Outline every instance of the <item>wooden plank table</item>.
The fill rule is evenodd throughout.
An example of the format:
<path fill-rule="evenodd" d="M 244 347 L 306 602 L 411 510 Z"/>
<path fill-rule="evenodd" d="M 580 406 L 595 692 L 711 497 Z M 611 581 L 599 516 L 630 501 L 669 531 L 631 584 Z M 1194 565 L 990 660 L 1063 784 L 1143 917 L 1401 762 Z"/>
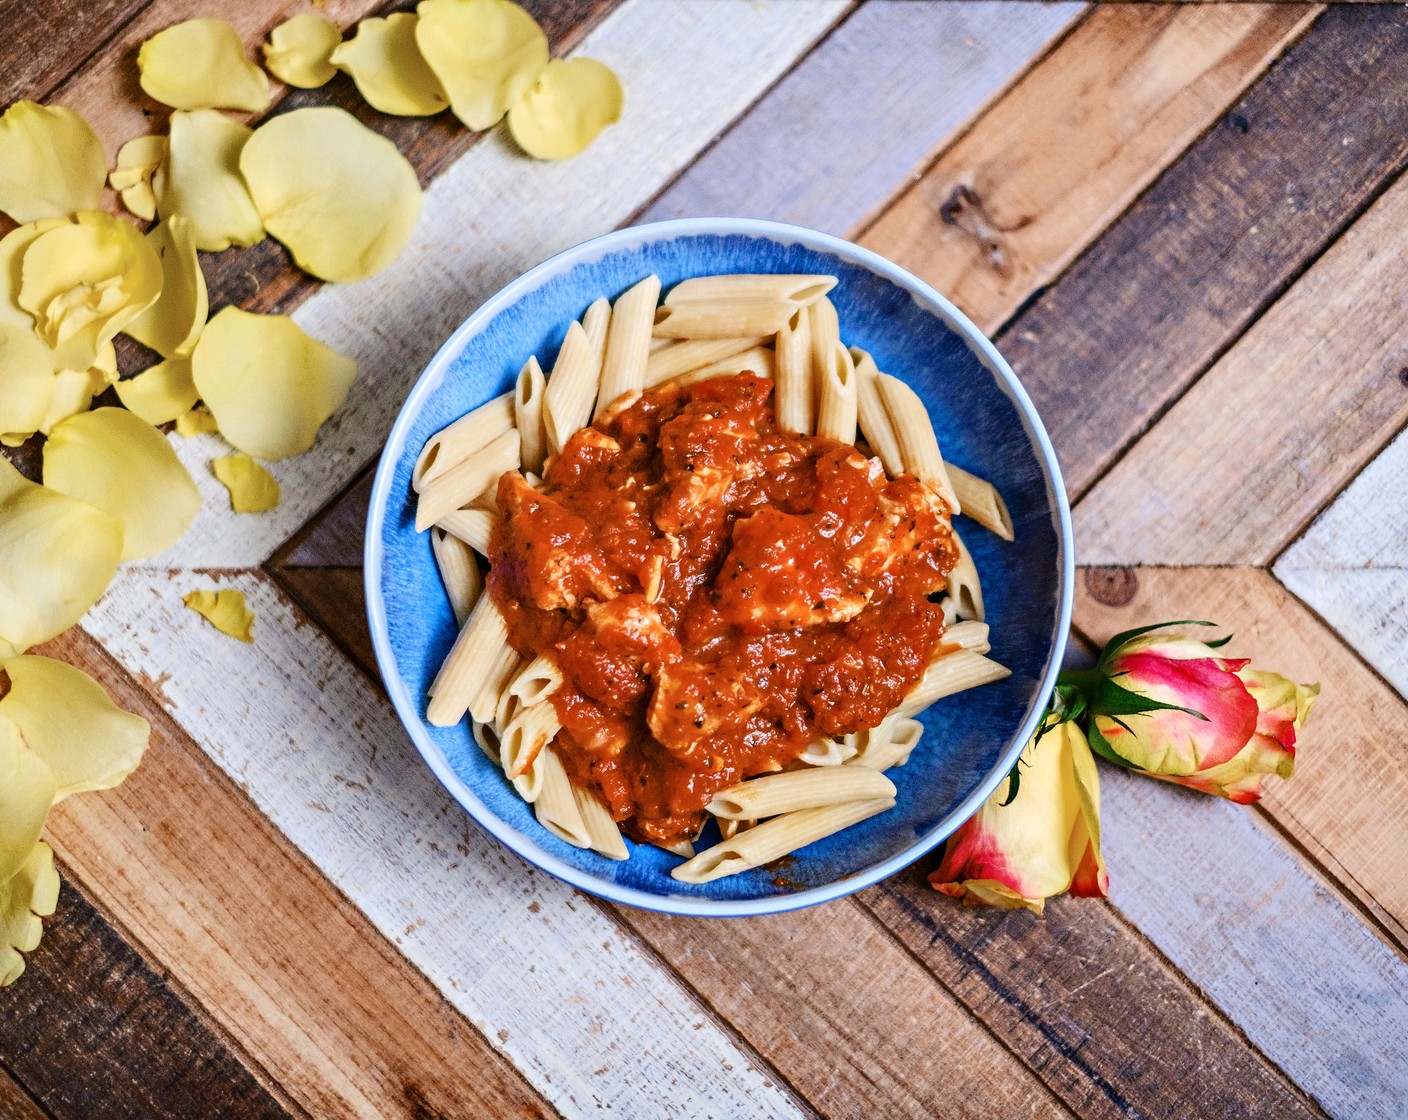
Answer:
<path fill-rule="evenodd" d="M 616 67 L 627 88 L 627 115 L 587 153 L 561 165 L 535 165 L 447 120 L 391 120 L 366 109 L 345 77 L 318 91 L 281 91 L 280 105 L 340 103 L 400 145 L 428 187 L 424 214 L 406 254 L 371 284 L 318 287 L 272 241 L 208 261 L 212 304 L 284 311 L 359 359 L 360 382 L 310 454 L 275 465 L 285 501 L 261 517 L 230 515 L 205 466 L 221 445 L 210 436 L 179 445 L 206 494 L 198 524 L 173 551 L 128 567 L 82 625 L 44 649 L 84 667 L 154 726 L 146 762 L 119 790 L 65 802 L 48 825 L 65 884 L 22 981 L 0 994 L 0 1116 L 57 1120 L 141 1117 L 777 1116 L 1404 1117 L 1408 1106 L 1408 435 L 1408 10 L 1402 5 L 1114 5 L 815 0 L 541 0 L 532 4 L 558 54 L 580 49 Z M 721 922 L 679 919 L 603 904 L 533 870 L 477 830 L 423 767 L 380 691 L 362 613 L 361 544 L 371 463 L 409 386 L 440 341 L 494 289 L 549 253 L 623 223 L 714 212 L 781 218 L 852 237 L 935 283 L 1000 343 L 1052 430 L 1076 508 L 1079 643 L 1159 618 L 1214 617 L 1262 664 L 1325 686 L 1289 780 L 1250 810 L 1104 768 L 1109 903 L 1056 899 L 1043 917 L 957 908 L 924 883 L 932 858 L 850 899 L 783 916 Z M 0 88 L 83 111 L 113 154 L 155 108 L 135 87 L 134 46 L 162 26 L 222 7 L 251 45 L 302 4 L 284 0 L 213 6 L 192 0 L 0 1 Z M 229 642 L 179 604 L 214 569 L 221 585 L 245 589 L 258 620 L 254 646 Z M 326 0 L 321 9 L 344 26 L 383 7 L 375 0 Z"/>

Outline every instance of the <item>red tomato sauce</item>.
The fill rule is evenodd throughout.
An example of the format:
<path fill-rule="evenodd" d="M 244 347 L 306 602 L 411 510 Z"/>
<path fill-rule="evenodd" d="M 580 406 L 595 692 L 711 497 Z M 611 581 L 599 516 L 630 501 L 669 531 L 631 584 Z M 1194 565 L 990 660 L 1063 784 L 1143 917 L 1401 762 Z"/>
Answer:
<path fill-rule="evenodd" d="M 535 490 L 515 471 L 500 478 L 488 589 L 506 617 L 511 645 L 525 658 L 548 651 L 563 671 L 564 685 L 552 698 L 563 726 L 554 744 L 571 779 L 598 792 L 627 833 L 639 840 L 667 842 L 696 835 L 711 794 L 747 777 L 785 766 L 817 738 L 836 737 L 877 725 L 920 679 L 943 632 L 941 609 L 933 602 L 956 558 L 947 506 L 912 475 L 888 479 L 880 464 L 846 443 L 782 432 L 776 427 L 769 379 L 746 374 L 648 391 L 628 407 L 573 435 Z"/>

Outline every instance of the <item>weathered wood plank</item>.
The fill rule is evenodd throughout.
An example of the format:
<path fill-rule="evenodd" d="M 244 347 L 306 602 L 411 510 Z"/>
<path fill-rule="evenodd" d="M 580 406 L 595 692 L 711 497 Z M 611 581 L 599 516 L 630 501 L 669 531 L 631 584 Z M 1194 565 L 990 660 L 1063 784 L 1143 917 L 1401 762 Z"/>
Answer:
<path fill-rule="evenodd" d="M 916 167 L 923 166 L 949 137 L 977 113 L 1080 15 L 1082 3 L 1019 6 L 988 0 L 959 4 L 916 4 L 903 0 L 873 0 L 862 6 L 638 217 L 639 222 L 714 214 L 775 218 L 842 235 L 880 206 Z"/>
<path fill-rule="evenodd" d="M 1408 324 L 1403 315 L 1408 284 L 1408 247 L 1401 233 L 1408 224 L 1408 179 L 1400 179 L 1232 347 L 1074 508 L 1078 553 L 1089 564 L 1267 564 L 1408 420 L 1408 386 L 1400 376 L 1408 350 Z"/>
<path fill-rule="evenodd" d="M 280 566 L 271 572 L 283 590 L 318 622 L 341 648 L 376 681 L 380 681 L 366 616 L 363 571 L 361 567 L 314 567 Z"/>
<path fill-rule="evenodd" d="M 1408 697 L 1408 500 L 1408 435 L 1402 434 L 1348 486 L 1347 489 L 1275 563 L 1275 575 L 1293 592 L 1310 605 L 1375 667 L 1403 696 Z M 1408 380 L 1408 373 L 1400 371 L 1400 380 Z"/>
<path fill-rule="evenodd" d="M 552 1110 L 485 1041 L 302 857 L 290 849 L 230 779 L 217 769 L 153 698 L 163 694 L 160 672 L 136 684 L 87 636 L 72 630 L 45 650 L 95 674 L 121 702 L 151 720 L 154 740 L 142 767 L 115 791 L 96 797 L 70 799 L 52 814 L 49 833 L 73 881 L 111 913 L 246 1050 L 275 1083 L 310 1116 L 413 1117 L 472 1109 L 488 1115 L 552 1115 Z M 219 697 L 200 697 L 216 719 L 225 708 Z M 259 745 L 296 754 L 286 740 L 265 739 Z M 145 641 L 152 619 L 148 613 L 131 631 Z M 99 1046 L 102 1038 L 74 1031 L 77 1042 Z M 64 1078 L 75 1076 L 67 1064 L 55 1066 Z"/>
<path fill-rule="evenodd" d="M 89 57 L 95 46 L 103 43 L 150 0 L 51 0 L 39 7 L 28 0 L 0 0 L 0 26 L 6 30 L 0 45 L 0 108 L 20 99 L 44 100 L 56 85 Z"/>
<path fill-rule="evenodd" d="M 1168 404 L 1202 373 L 1399 171 L 1408 155 L 1408 10 L 1391 6 L 1336 6 L 1325 13 L 1302 39 L 1081 258 L 1000 336 L 999 345 L 1024 381 L 1053 436 L 1071 493 L 1080 495 Z"/>
<path fill-rule="evenodd" d="M 0 1065 L 0 1116 L 4 1116 L 7 1120 L 52 1120 L 49 1116 L 33 1099 L 2 1065 Z"/>
<path fill-rule="evenodd" d="M 376 452 L 407 389 L 438 346 L 483 298 L 540 258 L 623 222 L 725 125 L 751 103 L 845 9 L 841 2 L 757 6 L 746 0 L 730 0 L 704 5 L 672 0 L 628 0 L 589 35 L 581 51 L 610 63 L 629 92 L 624 118 L 581 155 L 558 165 L 526 160 L 498 137 L 474 147 L 432 183 L 413 239 L 396 263 L 368 283 L 324 287 L 294 315 L 307 331 L 359 359 L 361 374 L 347 405 L 330 421 L 312 452 L 272 466 L 285 496 L 278 511 L 256 517 L 233 514 L 207 466 L 221 444 L 209 436 L 180 442 L 179 451 L 202 487 L 204 509 L 190 532 L 160 563 L 193 566 L 240 566 L 262 562 L 317 510 L 349 483 Z"/>
<path fill-rule="evenodd" d="M 862 243 L 910 269 L 948 296 L 986 332 L 993 332 L 1043 285 L 1049 283 L 1311 23 L 1320 7 L 1287 5 L 1138 5 L 1098 7 L 951 146 L 863 235 Z"/>
<path fill-rule="evenodd" d="M 659 1108 L 662 1071 L 669 1070 L 671 1104 L 680 1115 L 796 1116 L 801 1110 L 784 1088 L 612 920 L 559 881 L 531 869 L 472 822 L 444 791 L 407 739 L 384 696 L 272 584 L 259 573 L 221 575 L 219 585 L 243 589 L 256 616 L 253 646 L 222 636 L 180 602 L 183 591 L 212 583 L 211 576 L 128 568 L 84 623 L 134 677 L 148 684 L 212 759 L 267 817 L 396 948 L 565 1116 L 609 1108 L 623 1115 L 651 1115 Z M 82 846 L 98 855 L 140 841 L 140 827 L 164 816 L 151 808 L 112 828 L 109 840 Z M 323 971 L 309 968 L 309 984 L 353 973 L 335 939 L 319 927 L 316 947 L 331 958 Z M 158 888 L 144 879 L 132 903 L 166 910 Z M 95 892 L 122 876 L 121 862 L 95 873 Z M 453 1048 L 441 1040 L 423 1046 L 454 1065 Z M 291 1002 L 277 990 L 266 995 L 272 1013 Z M 434 1106 L 451 1116 L 475 1111 L 465 1103 Z M 269 842 L 248 842 L 260 861 L 271 859 Z M 231 1005 L 241 993 L 222 989 L 214 1002 Z M 120 791 L 154 768 L 150 760 Z M 354 969 L 375 981 L 376 967 Z M 211 693 L 211 680 L 224 682 L 218 696 Z M 282 1011 L 295 1024 L 303 1012 Z M 190 890 L 207 877 L 190 875 Z M 506 1110 L 479 1105 L 490 1116 Z"/>
<path fill-rule="evenodd" d="M 1408 923 L 1408 874 L 1401 857 L 1408 848 L 1408 768 L 1399 739 L 1408 722 L 1408 705 L 1359 661 L 1343 643 L 1265 571 L 1258 569 L 1087 569 L 1077 589 L 1076 626 L 1097 641 L 1144 621 L 1205 616 L 1236 635 L 1231 649 L 1260 665 L 1304 682 L 1321 681 L 1325 687 L 1299 744 L 1293 780 L 1268 779 L 1262 806 L 1282 828 L 1315 855 L 1329 854 L 1331 871 L 1384 923 L 1400 932 Z M 1365 780 L 1372 781 L 1373 796 L 1364 796 Z"/>
<path fill-rule="evenodd" d="M 172 981 L 152 968 L 66 880 L 55 915 L 47 921 L 41 948 L 28 955 L 26 975 L 0 997 L 0 1066 L 8 1068 L 45 1110 L 30 1102 L 28 1115 L 47 1115 L 57 1120 L 101 1120 L 143 1116 L 182 1118 L 286 1118 L 291 1115 L 191 1005 Z M 26 1113 L 0 1087 L 0 1115 L 23 1117 Z"/>

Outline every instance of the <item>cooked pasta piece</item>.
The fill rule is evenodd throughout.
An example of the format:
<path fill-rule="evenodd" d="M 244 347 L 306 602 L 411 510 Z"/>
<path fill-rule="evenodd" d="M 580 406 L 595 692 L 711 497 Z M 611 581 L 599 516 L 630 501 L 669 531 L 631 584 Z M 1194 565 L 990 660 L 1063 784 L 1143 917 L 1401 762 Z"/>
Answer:
<path fill-rule="evenodd" d="M 594 361 L 600 366 L 603 359 L 612 315 L 611 302 L 603 295 L 592 303 L 582 317 L 582 325 L 588 340 Z"/>
<path fill-rule="evenodd" d="M 958 557 L 947 578 L 947 589 L 955 605 L 957 616 L 961 619 L 985 620 L 985 612 L 980 580 L 975 564 L 960 535 L 955 530 L 952 535 L 958 551 Z"/>
<path fill-rule="evenodd" d="M 515 422 L 520 438 L 520 459 L 523 469 L 529 471 L 541 471 L 546 454 L 547 444 L 544 428 L 544 413 L 545 377 L 535 356 L 530 356 L 518 374 L 513 398 Z"/>
<path fill-rule="evenodd" d="M 500 763 L 500 743 L 498 735 L 492 726 L 471 721 L 472 734 L 476 743 L 491 762 L 497 767 Z"/>
<path fill-rule="evenodd" d="M 990 483 L 950 463 L 945 463 L 947 473 L 964 515 L 968 516 L 1006 541 L 1014 540 L 1014 528 L 1010 514 L 998 490 Z"/>
<path fill-rule="evenodd" d="M 694 300 L 666 307 L 653 328 L 655 336 L 682 339 L 715 339 L 775 335 L 795 312 L 798 305 L 786 300 L 759 301 L 753 300 Z"/>
<path fill-rule="evenodd" d="M 767 378 L 773 378 L 775 371 L 775 356 L 773 350 L 757 347 L 674 377 L 668 384 L 675 386 L 682 386 L 720 376 L 732 376 L 747 370 Z"/>
<path fill-rule="evenodd" d="M 666 843 L 660 843 L 655 845 L 663 850 L 686 859 L 692 858 L 695 854 L 694 843 L 690 840 L 685 839 Z"/>
<path fill-rule="evenodd" d="M 545 654 L 540 654 L 521 668 L 510 683 L 508 691 L 525 706 L 533 706 L 544 702 L 560 688 L 563 682 L 562 674 L 553 658 Z"/>
<path fill-rule="evenodd" d="M 599 391 L 594 416 L 598 417 L 624 394 L 644 387 L 653 321 L 660 290 L 660 279 L 653 275 L 641 281 L 621 295 L 614 304 L 607 334 Z"/>
<path fill-rule="evenodd" d="M 855 442 L 857 418 L 857 389 L 854 365 L 849 351 L 839 341 L 834 344 L 826 364 L 821 367 L 819 379 L 819 401 L 816 424 L 816 435 L 849 444 Z"/>
<path fill-rule="evenodd" d="M 492 718 L 492 727 L 501 730 L 507 728 L 517 714 L 522 710 L 524 706 L 518 697 L 514 695 L 510 689 L 506 687 L 499 694 L 496 706 Z"/>
<path fill-rule="evenodd" d="M 419 493 L 431 482 L 489 444 L 496 438 L 512 430 L 514 425 L 512 392 L 496 397 L 430 437 L 417 459 L 412 476 L 413 488 Z"/>
<path fill-rule="evenodd" d="M 473 549 L 462 540 L 437 527 L 431 530 L 431 540 L 434 558 L 458 625 L 463 626 L 483 590 L 483 578 L 478 568 Z"/>
<path fill-rule="evenodd" d="M 430 701 L 427 711 L 427 721 L 436 726 L 453 726 L 462 720 L 503 651 L 508 650 L 506 625 L 500 610 L 489 595 L 481 594 L 430 687 Z"/>
<path fill-rule="evenodd" d="M 812 434 L 815 430 L 814 378 L 811 359 L 810 313 L 805 309 L 797 309 L 776 337 L 776 376 L 775 409 L 778 426 L 787 433 Z"/>
<path fill-rule="evenodd" d="M 537 764 L 544 748 L 549 745 L 560 729 L 560 724 L 552 704 L 547 703 L 531 707 L 521 708 L 500 732 L 501 751 L 500 762 L 504 772 L 526 800 L 535 801 L 540 793 L 544 772 Z M 531 797 L 524 792 L 525 787 L 533 793 Z"/>
<path fill-rule="evenodd" d="M 811 360 L 814 381 L 819 383 L 820 373 L 825 367 L 836 343 L 840 342 L 838 317 L 835 307 L 828 298 L 823 297 L 808 306 L 810 342 L 812 355 Z"/>
<path fill-rule="evenodd" d="M 913 718 L 891 715 L 877 728 L 867 733 L 862 748 L 847 766 L 856 766 L 881 771 L 905 764 L 922 736 L 924 728 L 921 723 Z"/>
<path fill-rule="evenodd" d="M 502 473 L 519 467 L 519 434 L 515 428 L 501 434 L 484 447 L 427 483 L 419 494 L 416 512 L 416 530 L 423 531 L 439 521 L 444 516 L 469 504 L 497 482 Z"/>
<path fill-rule="evenodd" d="M 472 719 L 486 723 L 494 719 L 509 683 L 522 664 L 522 659 L 507 645 L 487 668 L 484 677 L 469 706 L 468 713 Z M 506 721 L 497 725 L 501 727 L 508 725 Z"/>
<path fill-rule="evenodd" d="M 465 508 L 445 515 L 436 522 L 436 528 L 444 531 L 482 555 L 488 555 L 490 537 L 495 518 L 489 511 L 478 508 Z"/>
<path fill-rule="evenodd" d="M 986 623 L 975 620 L 958 621 L 947 627 L 941 639 L 943 644 L 973 651 L 982 654 L 990 652 L 990 628 Z"/>
<path fill-rule="evenodd" d="M 537 768 L 541 773 L 541 786 L 533 808 L 539 823 L 560 839 L 574 847 L 585 848 L 590 846 L 591 838 L 574 795 L 574 790 L 561 761 L 551 746 L 545 746 L 537 758 Z"/>
<path fill-rule="evenodd" d="M 940 698 L 999 680 L 1011 675 L 1011 670 L 985 656 L 969 650 L 960 649 L 946 653 L 930 663 L 923 676 L 896 710 L 902 716 L 913 716 Z"/>
<path fill-rule="evenodd" d="M 706 808 L 713 816 L 735 819 L 763 819 L 799 810 L 881 798 L 894 798 L 895 785 L 880 774 L 869 770 L 838 766 L 793 770 L 751 779 L 715 793 Z"/>
<path fill-rule="evenodd" d="M 709 339 L 684 341 L 668 339 L 655 340 L 665 343 L 663 347 L 651 353 L 647 363 L 645 386 L 652 387 L 685 373 L 693 371 L 764 345 L 769 339 L 758 337 L 750 338 Z"/>
<path fill-rule="evenodd" d="M 624 860 L 628 858 L 628 852 L 617 825 L 607 809 L 595 794 L 574 784 L 572 790 L 588 839 L 587 847 L 612 860 Z"/>
<path fill-rule="evenodd" d="M 840 740 L 831 738 L 819 739 L 810 743 L 798 757 L 798 761 L 811 766 L 831 767 L 840 765 L 856 754 L 855 736 L 849 735 Z"/>
<path fill-rule="evenodd" d="M 802 810 L 773 818 L 701 852 L 672 870 L 672 878 L 685 883 L 704 883 L 761 866 L 886 810 L 895 804 L 894 799 L 886 798 Z"/>
<path fill-rule="evenodd" d="M 904 473 L 904 462 L 895 430 L 880 394 L 879 385 L 880 372 L 868 351 L 852 346 L 849 351 L 855 365 L 857 389 L 858 427 L 874 454 L 879 457 L 887 472 L 893 477 Z"/>
<path fill-rule="evenodd" d="M 666 308 L 693 301 L 781 301 L 804 307 L 825 296 L 837 283 L 837 277 L 822 275 L 755 274 L 725 274 L 687 279 L 675 285 L 664 301 Z"/>
<path fill-rule="evenodd" d="M 880 374 L 878 380 L 880 395 L 895 431 L 905 470 L 915 475 L 942 496 L 954 515 L 963 511 L 949 479 L 932 424 L 922 400 L 907 384 L 888 374 Z"/>
<path fill-rule="evenodd" d="M 725 840 L 731 839 L 739 832 L 754 827 L 758 822 L 754 820 L 746 820 L 742 821 L 722 818 L 717 821 L 721 837 Z"/>
<path fill-rule="evenodd" d="M 568 438 L 589 421 L 597 395 L 600 373 L 600 354 L 594 350 L 592 342 L 582 325 L 574 321 L 569 327 L 546 385 L 543 414 L 547 454 L 554 457 L 560 453 Z"/>

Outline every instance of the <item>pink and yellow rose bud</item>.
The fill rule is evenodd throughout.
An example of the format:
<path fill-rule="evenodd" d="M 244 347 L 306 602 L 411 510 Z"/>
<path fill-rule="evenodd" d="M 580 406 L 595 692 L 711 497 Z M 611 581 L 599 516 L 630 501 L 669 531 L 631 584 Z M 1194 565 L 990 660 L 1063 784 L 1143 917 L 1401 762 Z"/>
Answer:
<path fill-rule="evenodd" d="M 1091 736 L 1097 750 L 1105 748 L 1140 772 L 1244 804 L 1259 800 L 1263 775 L 1291 776 L 1296 737 L 1319 690 L 1319 685 L 1298 685 L 1274 673 L 1248 668 L 1248 660 L 1222 657 L 1215 648 L 1188 638 L 1152 635 L 1133 639 L 1117 648 L 1104 669 L 1113 683 L 1145 700 L 1175 706 L 1140 712 L 1105 713 L 1096 704 Z"/>
<path fill-rule="evenodd" d="M 981 809 L 949 838 L 941 866 L 929 877 L 933 887 L 970 905 L 988 904 L 1010 909 L 1025 907 L 1041 914 L 1045 899 L 1065 892 L 1086 897 L 1105 897 L 1109 881 L 1100 852 L 1099 781 L 1091 749 L 1077 724 L 1064 721 L 1027 744 L 1018 767 L 1019 781 L 1013 797 L 1009 780 L 1002 783 Z"/>

